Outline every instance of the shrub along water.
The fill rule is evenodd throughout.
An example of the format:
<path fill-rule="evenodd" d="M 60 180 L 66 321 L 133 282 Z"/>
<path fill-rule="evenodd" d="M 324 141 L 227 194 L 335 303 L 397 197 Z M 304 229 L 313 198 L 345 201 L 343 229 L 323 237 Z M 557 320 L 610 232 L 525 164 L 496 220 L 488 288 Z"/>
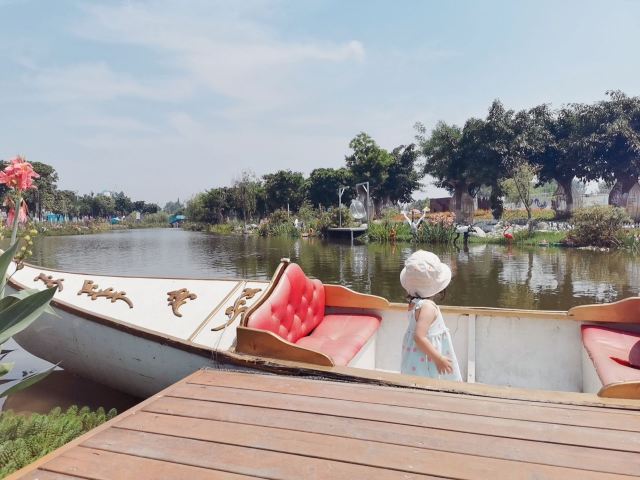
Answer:
<path fill-rule="evenodd" d="M 80 409 L 76 406 L 72 406 L 64 413 L 60 408 L 56 408 L 47 414 L 33 414 L 29 416 L 19 415 L 9 411 L 0 414 L 0 478 L 7 476 L 12 472 L 25 466 L 108 420 L 116 416 L 117 412 L 112 408 L 108 413 L 101 408 L 93 412 L 86 407 Z"/>
<path fill-rule="evenodd" d="M 394 216 L 390 214 L 384 218 L 381 222 L 375 222 L 369 225 L 367 236 L 368 240 L 376 242 L 405 241 L 414 241 L 418 243 L 435 244 L 447 244 L 452 242 L 456 234 L 453 214 L 447 212 L 445 213 L 436 213 L 428 215 L 414 234 L 408 223 L 404 222 L 398 222 L 393 220 Z"/>
<path fill-rule="evenodd" d="M 568 236 L 568 241 L 577 246 L 616 247 L 620 247 L 624 243 L 620 240 L 624 234 L 623 228 L 625 223 L 631 220 L 624 209 L 618 207 L 604 206 L 594 206 L 592 207 L 578 209 L 574 211 L 571 222 L 573 229 Z"/>

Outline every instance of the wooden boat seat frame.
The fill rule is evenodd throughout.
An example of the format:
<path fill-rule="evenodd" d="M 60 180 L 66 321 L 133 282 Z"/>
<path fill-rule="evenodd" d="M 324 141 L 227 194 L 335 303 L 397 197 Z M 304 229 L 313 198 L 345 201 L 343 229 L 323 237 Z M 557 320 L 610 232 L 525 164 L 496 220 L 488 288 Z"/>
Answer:
<path fill-rule="evenodd" d="M 340 286 L 336 287 L 322 284 L 318 281 L 309 280 L 312 289 L 321 288 L 318 301 L 322 306 L 321 319 L 310 319 L 310 325 L 303 324 L 307 319 L 302 319 L 302 325 L 298 325 L 296 331 L 289 331 L 280 326 L 281 333 L 277 334 L 272 331 L 261 328 L 254 328 L 250 327 L 251 316 L 270 299 L 282 281 L 287 268 L 300 268 L 296 265 L 292 266 L 290 259 L 283 259 L 276 271 L 268 288 L 258 301 L 248 309 L 237 329 L 235 352 L 240 353 L 283 360 L 296 361 L 330 367 L 336 364 L 335 358 L 327 353 L 296 344 L 298 340 L 312 338 L 308 335 L 326 318 L 326 310 L 331 309 L 333 314 L 335 309 L 350 310 L 357 308 L 361 313 L 354 315 L 352 310 L 348 314 L 353 319 L 366 321 L 369 319 L 368 331 L 365 335 L 369 338 L 379 326 L 380 318 L 369 313 L 372 308 L 389 307 L 389 302 L 381 297 L 360 294 Z M 345 363 L 345 358 L 352 358 L 351 354 L 341 355 L 341 363 Z M 373 315 L 379 323 L 375 327 L 371 325 Z M 369 312 L 362 312 L 363 306 L 368 306 Z M 363 347 L 359 344 L 358 349 Z"/>
<path fill-rule="evenodd" d="M 585 329 L 589 330 L 591 326 L 585 325 L 583 329 L 583 344 L 595 366 L 598 376 L 603 384 L 597 396 L 611 398 L 640 398 L 640 381 L 638 377 L 638 371 L 636 367 L 621 365 L 609 355 L 601 354 L 599 344 L 590 340 L 585 340 Z M 585 322 L 604 324 L 616 323 L 621 324 L 637 325 L 640 311 L 640 297 L 632 297 L 619 301 L 606 304 L 588 305 L 573 307 L 568 312 L 568 317 Z M 619 370 L 627 370 L 629 378 L 622 381 L 611 381 L 607 373 L 610 365 Z M 628 356 L 630 352 L 618 352 L 617 357 Z M 615 329 L 604 327 L 596 327 L 611 332 L 615 333 Z M 626 336 L 629 332 L 620 330 L 620 336 Z M 625 357 L 619 359 L 624 361 Z"/>

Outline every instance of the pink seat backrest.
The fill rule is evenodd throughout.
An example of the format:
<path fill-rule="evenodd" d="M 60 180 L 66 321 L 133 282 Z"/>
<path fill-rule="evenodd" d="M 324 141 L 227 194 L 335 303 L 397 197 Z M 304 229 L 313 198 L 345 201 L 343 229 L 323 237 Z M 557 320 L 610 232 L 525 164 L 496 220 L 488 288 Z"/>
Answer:
<path fill-rule="evenodd" d="M 288 265 L 270 296 L 248 318 L 247 327 L 270 331 L 293 343 L 310 333 L 324 319 L 325 299 L 324 287 L 321 281 L 308 278 L 297 264 L 293 263 Z"/>

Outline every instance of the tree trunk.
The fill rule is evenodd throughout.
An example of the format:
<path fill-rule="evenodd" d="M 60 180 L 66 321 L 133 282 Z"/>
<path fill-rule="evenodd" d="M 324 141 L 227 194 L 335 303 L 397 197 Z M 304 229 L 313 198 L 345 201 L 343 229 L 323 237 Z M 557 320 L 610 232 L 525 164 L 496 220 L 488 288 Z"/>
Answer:
<path fill-rule="evenodd" d="M 631 176 L 617 180 L 614 186 L 609 194 L 609 205 L 617 206 L 619 207 L 626 208 L 627 204 L 628 194 L 632 187 L 637 183 L 638 179 L 632 176 Z"/>
<path fill-rule="evenodd" d="M 455 186 L 453 196 L 451 202 L 451 209 L 455 215 L 455 221 L 460 224 L 463 223 L 469 223 L 473 222 L 474 206 L 473 198 L 468 193 L 468 185 L 464 184 L 459 184 Z"/>
<path fill-rule="evenodd" d="M 562 180 L 557 180 L 559 187 L 562 188 L 563 194 L 564 194 L 565 204 L 563 209 L 557 209 L 557 213 L 563 214 L 567 216 L 572 214 L 573 208 L 573 202 L 572 179 L 560 179 Z"/>

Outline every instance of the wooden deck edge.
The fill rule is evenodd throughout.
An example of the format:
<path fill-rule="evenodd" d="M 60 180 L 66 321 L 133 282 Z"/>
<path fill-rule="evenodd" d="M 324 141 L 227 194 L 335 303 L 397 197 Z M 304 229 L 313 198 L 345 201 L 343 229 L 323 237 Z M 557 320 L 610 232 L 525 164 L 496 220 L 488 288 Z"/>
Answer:
<path fill-rule="evenodd" d="M 434 379 L 391 372 L 376 371 L 340 366 L 328 367 L 281 360 L 272 360 L 238 354 L 231 354 L 231 361 L 245 367 L 250 366 L 258 370 L 276 374 L 312 378 L 323 380 L 386 386 L 482 397 L 534 402 L 635 410 L 640 410 L 640 400 L 598 397 L 597 394 L 541 390 L 473 383 L 473 384 Z M 207 367 L 205 370 L 214 370 Z"/>
<path fill-rule="evenodd" d="M 177 384 L 184 383 L 196 378 L 202 374 L 203 370 L 198 370 L 176 383 L 175 383 L 119 414 L 117 416 L 80 436 L 15 472 L 4 478 L 4 480 L 16 480 L 31 472 L 36 470 L 54 458 L 58 457 L 66 451 L 81 445 L 87 439 L 101 432 L 110 428 L 125 418 L 135 414 L 149 404 L 162 397 Z"/>

